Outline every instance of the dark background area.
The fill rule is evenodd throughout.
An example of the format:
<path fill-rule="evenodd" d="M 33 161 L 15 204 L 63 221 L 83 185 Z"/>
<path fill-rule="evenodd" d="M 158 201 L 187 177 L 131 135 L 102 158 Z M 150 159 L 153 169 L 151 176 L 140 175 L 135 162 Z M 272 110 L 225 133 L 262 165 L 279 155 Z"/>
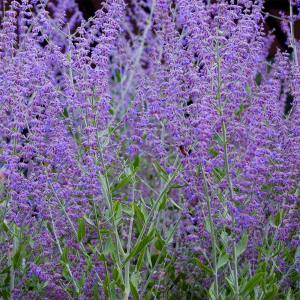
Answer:
<path fill-rule="evenodd" d="M 277 48 L 291 53 L 292 51 L 287 42 L 287 37 L 283 30 L 282 31 L 281 22 L 279 18 L 282 12 L 285 16 L 289 16 L 289 0 L 265 0 L 264 9 L 264 13 L 269 15 L 266 20 L 266 32 L 274 32 L 275 40 L 270 50 L 269 59 L 271 59 L 275 54 Z M 85 19 L 92 17 L 98 9 L 100 9 L 105 0 L 75 0 L 83 14 Z M 295 24 L 295 36 L 297 40 L 300 40 L 300 19 Z M 11 1 L 9 0 L 0 0 L 0 6 L 2 11 L 3 5 L 7 7 Z M 124 0 L 130 10 L 132 0 Z M 294 15 L 299 15 L 296 5 L 294 5 L 293 10 Z M 295 2 L 298 1 L 300 5 L 300 0 L 290 0 Z M 216 0 L 211 0 L 211 2 L 218 1 Z M 56 0 L 49 0 L 52 1 Z"/>
<path fill-rule="evenodd" d="M 265 7 L 264 12 L 273 15 L 266 18 L 266 29 L 268 32 L 272 31 L 276 37 L 269 54 L 270 58 L 274 56 L 277 48 L 290 52 L 293 50 L 289 48 L 286 42 L 287 38 L 281 27 L 280 20 L 273 17 L 275 16 L 280 17 L 280 12 L 282 12 L 286 15 L 289 15 L 289 0 L 265 0 Z M 86 19 L 94 15 L 95 11 L 101 7 L 103 0 L 76 0 L 78 4 Z M 299 40 L 300 38 L 300 23 L 298 20 L 295 25 L 295 31 L 296 39 Z M 294 6 L 293 11 L 296 16 L 298 12 L 296 5 Z M 124 0 L 129 6 L 130 4 L 130 0 Z"/>

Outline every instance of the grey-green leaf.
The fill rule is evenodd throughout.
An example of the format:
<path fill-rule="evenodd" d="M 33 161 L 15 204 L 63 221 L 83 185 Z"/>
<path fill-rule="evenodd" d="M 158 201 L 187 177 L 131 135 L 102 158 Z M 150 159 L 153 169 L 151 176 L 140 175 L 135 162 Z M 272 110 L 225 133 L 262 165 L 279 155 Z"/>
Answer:
<path fill-rule="evenodd" d="M 237 244 L 236 247 L 236 254 L 238 258 L 241 254 L 243 254 L 247 248 L 248 242 L 248 235 L 246 234 L 245 233 Z"/>

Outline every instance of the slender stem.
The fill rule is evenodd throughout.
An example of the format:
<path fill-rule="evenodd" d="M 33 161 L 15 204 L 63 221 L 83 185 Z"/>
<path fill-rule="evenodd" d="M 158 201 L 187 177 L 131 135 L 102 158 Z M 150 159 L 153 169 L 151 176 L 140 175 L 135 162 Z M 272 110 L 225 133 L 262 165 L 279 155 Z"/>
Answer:
<path fill-rule="evenodd" d="M 56 230 L 55 224 L 53 218 L 52 211 L 50 207 L 50 205 L 48 205 L 52 227 L 55 240 L 61 256 L 63 255 L 63 253 L 58 236 Z M 80 291 L 76 281 L 74 277 L 72 272 L 68 263 L 66 263 L 65 266 L 71 278 L 73 284 L 75 288 L 77 294 L 79 294 Z"/>
<path fill-rule="evenodd" d="M 16 232 L 14 232 L 13 239 L 13 248 L 11 253 L 9 253 L 9 258 L 8 256 L 10 267 L 10 284 L 9 282 L 10 290 L 10 299 L 13 300 L 13 299 L 12 295 L 15 287 L 15 272 L 13 263 L 12 258 L 14 256 L 18 246 L 18 237 L 16 236 Z"/>
<path fill-rule="evenodd" d="M 62 209 L 74 233 L 75 237 L 79 236 L 78 235 L 78 233 L 72 221 L 65 208 L 65 206 L 63 202 L 59 199 L 57 194 L 54 189 L 52 184 L 49 181 L 49 184 L 55 197 Z M 85 256 L 86 257 L 90 257 L 90 256 L 87 251 L 83 243 L 81 241 L 79 244 L 83 253 Z M 98 273 L 96 271 L 96 276 L 101 284 L 103 284 L 101 279 Z"/>
<path fill-rule="evenodd" d="M 233 204 L 234 197 L 234 193 L 232 181 L 230 173 L 229 157 L 228 150 L 227 130 L 225 121 L 224 120 L 224 116 L 223 107 L 221 103 L 221 90 L 222 86 L 221 69 L 221 59 L 219 51 L 219 41 L 217 41 L 216 46 L 217 73 L 218 82 L 217 83 L 217 99 L 219 107 L 219 114 L 222 120 L 222 138 L 223 142 L 224 160 L 224 164 L 226 175 L 227 183 L 229 191 L 229 201 Z M 238 262 L 236 250 L 236 242 L 234 239 L 233 246 L 233 257 L 234 269 L 235 291 L 235 299 L 238 300 L 240 299 L 239 294 L 238 271 Z M 235 219 L 232 213 L 230 214 L 232 221 L 233 228 L 235 226 Z"/>
<path fill-rule="evenodd" d="M 236 243 L 235 239 L 233 243 L 234 257 L 234 270 L 235 286 L 235 299 L 238 300 L 240 299 L 239 295 L 239 291 L 238 274 L 238 265 L 236 249 Z"/>
<path fill-rule="evenodd" d="M 130 260 L 129 260 L 126 265 L 125 268 L 125 290 L 123 299 L 126 300 L 128 300 L 130 292 Z M 128 235 L 127 248 L 126 252 L 128 256 L 129 255 L 131 248 L 132 236 L 133 228 L 134 216 L 133 214 L 130 218 L 129 230 Z M 135 182 L 134 180 L 132 191 L 132 202 L 136 201 L 135 200 Z"/>
<path fill-rule="evenodd" d="M 172 175 L 166 183 L 159 195 L 158 199 L 157 199 L 152 208 L 145 223 L 144 224 L 138 238 L 137 237 L 136 245 L 141 241 L 149 225 L 148 233 L 152 230 L 153 226 L 153 224 L 157 216 L 159 208 L 159 204 L 161 201 L 163 197 L 168 190 L 171 184 L 176 177 L 177 177 L 179 168 L 180 168 L 180 164 L 176 169 Z M 175 166 L 177 163 L 178 157 L 177 157 L 174 164 Z M 152 224 L 151 222 L 152 220 Z"/>
<path fill-rule="evenodd" d="M 202 165 L 201 166 L 201 170 L 204 182 L 204 187 L 208 212 L 208 216 L 210 229 L 210 233 L 212 238 L 212 243 L 213 259 L 213 263 L 215 282 L 214 286 L 215 294 L 215 299 L 218 300 L 219 298 L 219 291 L 218 278 L 217 257 L 217 245 L 216 234 L 212 216 L 211 205 L 211 198 L 210 198 L 208 186 L 206 177 L 204 169 Z"/>
<path fill-rule="evenodd" d="M 160 261 L 163 254 L 164 249 L 166 248 L 173 237 L 178 227 L 179 223 L 181 220 L 181 216 L 180 216 L 177 221 L 173 229 L 170 233 L 162 249 L 161 250 L 159 255 L 155 262 L 154 266 L 152 268 L 149 273 L 150 273 L 147 278 L 146 282 L 140 294 L 141 297 L 144 296 L 144 295 L 149 284 L 153 274 L 159 262 Z"/>

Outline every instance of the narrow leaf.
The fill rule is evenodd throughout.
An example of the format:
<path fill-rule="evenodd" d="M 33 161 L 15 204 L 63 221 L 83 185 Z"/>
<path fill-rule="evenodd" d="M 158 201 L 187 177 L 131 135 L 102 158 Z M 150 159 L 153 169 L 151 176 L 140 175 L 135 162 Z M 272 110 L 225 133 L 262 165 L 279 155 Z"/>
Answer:
<path fill-rule="evenodd" d="M 237 257 L 244 253 L 247 248 L 248 242 L 248 235 L 246 234 L 244 234 L 239 242 L 237 243 L 236 250 Z"/>
<path fill-rule="evenodd" d="M 85 222 L 83 218 L 80 218 L 78 222 L 79 222 L 78 229 L 77 237 L 79 242 L 83 242 L 81 241 L 85 238 L 86 234 Z"/>
<path fill-rule="evenodd" d="M 127 257 L 124 263 L 125 264 L 134 257 L 141 253 L 148 245 L 154 238 L 155 236 L 155 232 L 153 229 L 149 234 L 136 245 L 131 252 Z"/>

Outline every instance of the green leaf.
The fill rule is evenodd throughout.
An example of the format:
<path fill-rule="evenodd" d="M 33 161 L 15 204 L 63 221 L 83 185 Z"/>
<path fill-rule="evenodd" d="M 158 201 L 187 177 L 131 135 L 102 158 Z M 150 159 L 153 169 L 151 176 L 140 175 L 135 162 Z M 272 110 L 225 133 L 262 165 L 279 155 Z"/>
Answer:
<path fill-rule="evenodd" d="M 163 167 L 157 162 L 153 163 L 153 164 L 155 168 L 158 173 L 159 176 L 165 181 L 167 181 L 169 177 L 169 175 Z"/>
<path fill-rule="evenodd" d="M 112 238 L 109 238 L 106 243 L 104 247 L 103 254 L 106 256 L 111 255 L 115 252 L 116 248 L 115 243 L 110 239 Z"/>
<path fill-rule="evenodd" d="M 0 295 L 3 299 L 4 300 L 10 300 L 11 299 L 10 294 L 11 293 L 7 290 L 0 290 Z"/>
<path fill-rule="evenodd" d="M 63 250 L 63 252 L 61 256 L 61 261 L 66 264 L 68 264 L 68 247 L 65 247 Z"/>
<path fill-rule="evenodd" d="M 112 279 L 113 277 L 115 284 L 116 282 L 118 286 L 121 287 L 122 283 L 122 278 L 121 271 L 117 268 L 115 268 L 112 273 Z"/>
<path fill-rule="evenodd" d="M 240 104 L 239 110 L 235 112 L 235 115 L 240 118 L 244 111 L 245 111 L 245 107 L 244 104 Z M 250 91 L 251 92 L 248 91 L 247 90 L 248 94 L 252 92 Z"/>
<path fill-rule="evenodd" d="M 126 214 L 130 216 L 133 216 L 134 215 L 134 211 L 133 207 L 125 204 L 121 204 L 122 208 L 122 211 Z"/>
<path fill-rule="evenodd" d="M 239 242 L 237 243 L 236 248 L 236 254 L 238 258 L 241 254 L 243 254 L 247 248 L 248 242 L 248 235 L 246 234 L 244 234 Z"/>
<path fill-rule="evenodd" d="M 65 107 L 63 111 L 63 116 L 66 118 L 70 117 L 69 116 L 68 109 Z"/>
<path fill-rule="evenodd" d="M 234 283 L 230 278 L 226 277 L 225 279 L 229 285 L 230 288 L 232 292 L 235 292 L 235 288 Z"/>
<path fill-rule="evenodd" d="M 141 271 L 142 270 L 144 266 L 144 263 L 146 250 L 145 248 L 144 250 L 142 250 L 140 255 L 139 255 L 136 267 L 137 271 Z"/>
<path fill-rule="evenodd" d="M 164 239 L 163 239 L 161 235 L 157 230 L 156 234 L 157 238 L 155 244 L 155 248 L 160 251 L 163 250 L 164 246 L 165 248 L 166 243 Z"/>
<path fill-rule="evenodd" d="M 23 253 L 25 246 L 24 248 L 24 244 L 21 244 L 18 248 L 18 249 L 13 257 L 12 262 L 13 260 L 13 265 L 14 269 L 18 269 L 21 265 L 22 263 Z"/>
<path fill-rule="evenodd" d="M 169 196 L 168 198 L 167 194 L 164 194 L 159 206 L 159 211 L 161 211 L 165 209 L 168 201 L 169 200 Z"/>
<path fill-rule="evenodd" d="M 143 211 L 138 205 L 134 203 L 133 206 L 135 218 L 135 224 L 137 228 L 137 229 L 139 233 L 141 231 L 146 219 L 146 217 Z"/>
<path fill-rule="evenodd" d="M 275 217 L 270 219 L 270 224 L 275 228 L 279 228 L 282 222 L 283 218 L 283 212 L 281 211 L 279 211 L 276 215 Z"/>
<path fill-rule="evenodd" d="M 106 298 L 106 299 L 110 299 L 110 281 L 111 283 L 110 279 L 109 274 L 107 274 L 104 281 L 104 291 Z"/>
<path fill-rule="evenodd" d="M 134 300 L 138 300 L 140 299 L 138 291 L 138 289 L 137 285 L 138 281 L 136 277 L 136 275 L 134 272 L 131 277 L 130 284 L 130 289 L 133 296 Z"/>
<path fill-rule="evenodd" d="M 213 157 L 217 157 L 219 153 L 217 150 L 212 147 L 211 147 L 208 151 L 211 156 Z"/>
<path fill-rule="evenodd" d="M 223 254 L 219 256 L 217 263 L 217 269 L 219 269 L 225 265 L 229 262 L 229 259 L 227 254 Z"/>
<path fill-rule="evenodd" d="M 144 238 L 133 248 L 131 252 L 127 257 L 124 262 L 124 265 L 130 260 L 134 257 L 141 253 L 148 245 L 154 238 L 155 236 L 155 231 L 154 229 Z"/>
<path fill-rule="evenodd" d="M 115 221 L 116 226 L 121 220 L 122 218 L 122 206 L 120 202 L 121 201 L 115 201 L 113 204 L 113 217 Z"/>
<path fill-rule="evenodd" d="M 215 282 L 213 282 L 210 287 L 208 292 L 209 294 L 209 299 L 214 300 L 216 300 L 214 289 Z"/>
<path fill-rule="evenodd" d="M 249 280 L 245 286 L 245 287 L 242 292 L 243 294 L 247 294 L 252 292 L 256 286 L 260 284 L 262 279 L 264 278 L 264 274 L 265 273 L 262 272 L 258 273 L 253 277 Z"/>
<path fill-rule="evenodd" d="M 219 167 L 213 169 L 213 173 L 218 181 L 221 182 L 223 182 L 221 181 L 225 178 L 226 172 L 224 168 L 217 168 Z"/>
<path fill-rule="evenodd" d="M 266 294 L 263 299 L 264 300 L 268 300 L 279 299 L 277 298 L 278 294 L 278 291 L 275 289 L 267 293 Z"/>
<path fill-rule="evenodd" d="M 111 191 L 114 192 L 115 192 L 123 188 L 129 184 L 132 180 L 132 176 L 130 175 L 124 175 L 124 174 L 120 177 L 120 181 L 117 184 L 112 187 Z"/>
<path fill-rule="evenodd" d="M 252 91 L 251 86 L 250 85 L 246 85 L 246 91 L 248 95 L 251 95 Z"/>
<path fill-rule="evenodd" d="M 260 86 L 262 82 L 262 74 L 261 73 L 257 73 L 255 80 L 257 85 Z"/>
<path fill-rule="evenodd" d="M 214 137 L 214 140 L 220 145 L 224 145 L 224 142 L 222 137 L 218 134 L 217 133 Z"/>
<path fill-rule="evenodd" d="M 120 83 L 122 79 L 121 73 L 118 69 L 115 73 L 115 81 L 118 83 Z"/>
<path fill-rule="evenodd" d="M 193 258 L 192 262 L 195 264 L 201 269 L 208 273 L 208 274 L 213 275 L 213 271 L 207 266 L 202 263 L 198 258 Z"/>
<path fill-rule="evenodd" d="M 137 171 L 139 169 L 140 165 L 140 157 L 137 155 L 134 160 L 132 166 L 134 171 Z"/>
<path fill-rule="evenodd" d="M 85 222 L 83 218 L 80 218 L 78 222 L 79 222 L 78 229 L 77 237 L 79 242 L 82 242 L 86 235 L 86 233 Z"/>
<path fill-rule="evenodd" d="M 100 300 L 100 298 L 98 286 L 99 285 L 95 284 L 93 290 L 94 300 Z"/>
<path fill-rule="evenodd" d="M 1 226 L 4 231 L 8 234 L 10 233 L 10 230 L 7 224 L 6 220 L 3 220 L 2 224 L 1 225 L 3 226 Z"/>
<path fill-rule="evenodd" d="M 182 210 L 182 207 L 177 204 L 172 198 L 169 198 L 170 202 L 174 205 L 172 206 L 175 206 L 177 209 Z"/>

